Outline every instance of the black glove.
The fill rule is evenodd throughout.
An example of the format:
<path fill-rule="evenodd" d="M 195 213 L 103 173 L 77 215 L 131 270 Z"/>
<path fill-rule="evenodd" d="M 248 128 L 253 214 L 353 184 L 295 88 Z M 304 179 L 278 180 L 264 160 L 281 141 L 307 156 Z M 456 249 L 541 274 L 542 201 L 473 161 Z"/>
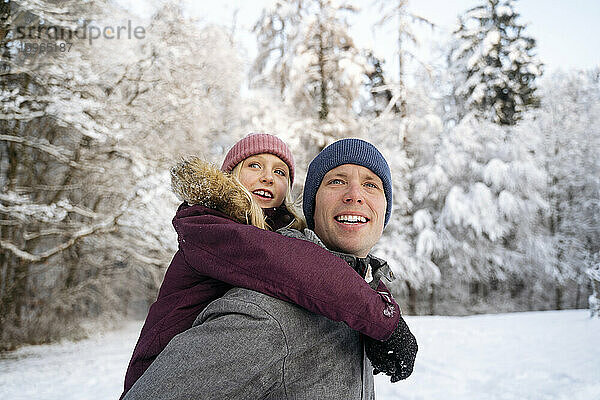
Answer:
<path fill-rule="evenodd" d="M 401 316 L 391 337 L 384 341 L 380 341 L 364 336 L 366 353 L 374 368 L 373 372 L 375 375 L 382 372 L 391 377 L 391 383 L 408 378 L 412 372 L 418 348 L 416 339 Z"/>

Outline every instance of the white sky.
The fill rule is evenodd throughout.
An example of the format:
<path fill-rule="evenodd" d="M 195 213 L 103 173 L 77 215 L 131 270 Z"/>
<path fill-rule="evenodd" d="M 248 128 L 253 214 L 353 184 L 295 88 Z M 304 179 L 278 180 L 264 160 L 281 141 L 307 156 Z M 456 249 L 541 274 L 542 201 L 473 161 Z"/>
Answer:
<path fill-rule="evenodd" d="M 546 72 L 578 68 L 586 69 L 600 66 L 600 0 L 521 0 L 516 3 L 517 10 L 520 14 L 520 22 L 528 24 L 526 34 L 537 39 L 537 55 L 544 64 Z M 182 0 L 190 15 L 204 22 L 222 24 L 230 27 L 234 21 L 233 12 L 238 9 L 236 28 L 237 37 L 247 52 L 247 57 L 252 58 L 256 52 L 256 43 L 251 28 L 260 15 L 262 8 L 273 0 L 222 0 L 217 4 L 212 0 Z M 435 53 L 435 46 L 440 44 L 449 37 L 457 21 L 457 16 L 473 6 L 481 4 L 483 0 L 409 0 L 409 8 L 414 13 L 426 18 L 438 26 L 436 33 L 424 28 L 417 32 L 422 44 L 416 55 L 423 61 L 430 61 L 431 55 Z M 361 8 L 361 15 L 353 21 L 353 35 L 358 46 L 372 47 L 376 52 L 387 60 L 387 69 L 393 74 L 396 67 L 396 59 L 394 55 L 396 39 L 392 31 L 384 29 L 373 32 L 370 28 L 379 17 L 378 7 L 373 6 L 373 0 L 359 0 L 354 2 Z M 118 0 L 121 4 L 126 4 L 142 16 L 148 15 L 155 6 L 164 0 Z"/>

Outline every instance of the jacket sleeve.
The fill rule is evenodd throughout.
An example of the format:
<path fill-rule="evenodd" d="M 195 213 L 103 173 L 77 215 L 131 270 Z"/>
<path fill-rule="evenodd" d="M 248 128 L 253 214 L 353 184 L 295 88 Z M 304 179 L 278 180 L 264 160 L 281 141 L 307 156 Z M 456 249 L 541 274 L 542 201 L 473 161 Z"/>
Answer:
<path fill-rule="evenodd" d="M 175 224 L 179 235 L 179 245 L 188 265 L 199 273 L 236 286 L 254 290 L 282 300 L 290 302 L 335 321 L 343 321 L 351 328 L 377 340 L 384 340 L 390 337 L 398 321 L 399 312 L 389 313 L 390 307 L 398 310 L 398 306 L 391 296 L 384 296 L 371 288 L 346 262 L 311 242 L 285 237 L 279 234 L 211 215 L 179 219 Z"/>
<path fill-rule="evenodd" d="M 151 365 L 126 394 L 123 400 L 152 399 L 221 399 L 225 398 L 246 399 L 264 398 L 266 394 L 280 389 L 283 382 L 283 364 L 288 352 L 285 336 L 278 321 L 257 305 L 235 299 L 229 299 L 225 296 L 214 301 L 200 314 L 193 327 L 174 337 Z M 252 338 L 252 346 L 248 346 L 248 339 Z"/>

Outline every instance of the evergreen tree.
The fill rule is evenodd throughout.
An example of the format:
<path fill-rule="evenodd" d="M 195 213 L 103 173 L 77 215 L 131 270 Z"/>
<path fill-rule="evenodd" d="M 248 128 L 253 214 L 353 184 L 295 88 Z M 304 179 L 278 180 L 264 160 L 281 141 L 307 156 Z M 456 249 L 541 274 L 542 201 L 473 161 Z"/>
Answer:
<path fill-rule="evenodd" d="M 543 94 L 542 107 L 519 123 L 517 135 L 530 138 L 539 165 L 543 166 L 547 175 L 545 196 L 550 206 L 544 217 L 548 235 L 547 241 L 551 250 L 551 257 L 545 265 L 547 273 L 555 283 L 555 309 L 562 309 L 568 304 L 564 288 L 572 281 L 578 286 L 574 305 L 579 308 L 585 302 L 583 294 L 587 283 L 586 269 L 593 268 L 600 254 L 600 180 L 600 162 L 598 156 L 600 152 L 600 74 L 596 71 L 576 71 L 569 73 L 557 73 L 545 80 L 539 91 Z"/>
<path fill-rule="evenodd" d="M 398 278 L 392 284 L 392 290 L 398 295 L 406 293 L 409 314 L 417 314 L 417 293 L 427 289 L 434 283 L 439 282 L 440 272 L 438 266 L 431 261 L 430 255 L 419 252 L 416 245 L 416 236 L 420 233 L 414 226 L 417 217 L 412 196 L 412 174 L 419 158 L 428 158 L 434 151 L 431 140 L 439 134 L 438 118 L 430 114 L 418 116 L 414 114 L 405 118 L 400 118 L 394 113 L 380 115 L 375 121 L 366 122 L 368 126 L 368 140 L 375 144 L 384 154 L 392 172 L 393 182 L 393 213 L 381 239 L 376 245 L 375 252 L 387 260 Z M 420 145 L 407 146 L 412 135 L 418 136 Z M 418 157 L 415 153 L 420 153 Z"/>
<path fill-rule="evenodd" d="M 514 0 L 486 0 L 484 4 L 470 9 L 460 20 L 460 26 L 454 33 L 458 45 L 452 52 L 450 57 L 455 69 L 463 71 L 457 85 L 454 94 L 461 99 L 464 108 L 463 115 L 470 111 L 477 115 L 502 125 L 513 125 L 521 118 L 521 114 L 530 107 L 536 107 L 540 104 L 536 92 L 535 80 L 542 74 L 542 66 L 534 54 L 535 40 L 525 35 L 526 26 L 517 22 L 519 15 L 515 10 Z"/>
<path fill-rule="evenodd" d="M 432 27 L 434 26 L 429 20 L 408 11 L 408 0 L 396 0 L 392 1 L 386 0 L 375 0 L 380 6 L 380 11 L 383 16 L 377 25 L 382 25 L 394 20 L 395 24 L 397 48 L 398 70 L 398 80 L 393 90 L 394 94 L 389 100 L 394 100 L 394 104 L 393 111 L 403 117 L 407 117 L 407 89 L 405 79 L 405 65 L 407 59 L 415 58 L 414 53 L 409 50 L 409 45 L 417 45 L 418 41 L 412 30 L 412 26 L 415 22 L 424 23 Z"/>
<path fill-rule="evenodd" d="M 394 94 L 393 86 L 388 84 L 385 75 L 383 67 L 385 61 L 374 55 L 372 51 L 367 51 L 366 56 L 368 62 L 371 66 L 370 70 L 367 74 L 368 81 L 365 88 L 369 91 L 371 95 L 366 105 L 366 112 L 374 112 L 377 117 L 387 111 L 392 110 L 394 114 L 400 114 L 401 108 L 397 102 L 400 96 Z M 402 102 L 405 111 L 406 106 L 406 102 Z"/>
<path fill-rule="evenodd" d="M 291 102 L 306 115 L 311 116 L 318 121 L 335 123 L 341 120 L 347 122 L 353 118 L 353 103 L 357 100 L 369 67 L 365 57 L 356 47 L 348 32 L 349 27 L 346 16 L 357 11 L 351 3 L 331 0 L 309 0 L 300 2 L 296 0 L 279 0 L 272 9 L 265 11 L 255 28 L 259 36 L 260 51 L 256 63 L 256 72 L 266 79 L 273 79 L 286 101 Z"/>
<path fill-rule="evenodd" d="M 413 172 L 413 199 L 415 209 L 413 225 L 416 230 L 416 254 L 428 257 L 439 267 L 446 292 L 455 284 L 469 282 L 473 284 L 472 293 L 480 298 L 485 292 L 490 282 L 507 281 L 516 275 L 521 283 L 546 276 L 545 268 L 551 259 L 541 216 L 548 208 L 543 196 L 546 176 L 530 153 L 530 148 L 520 136 L 489 122 L 465 117 L 460 124 L 444 133 L 435 145 L 437 149 L 433 158 L 426 157 Z"/>

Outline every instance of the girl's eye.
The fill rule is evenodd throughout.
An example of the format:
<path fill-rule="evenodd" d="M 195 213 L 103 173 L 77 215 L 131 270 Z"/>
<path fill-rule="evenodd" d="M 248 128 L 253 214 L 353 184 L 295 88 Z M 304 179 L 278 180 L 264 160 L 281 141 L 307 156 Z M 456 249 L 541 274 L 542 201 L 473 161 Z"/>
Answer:
<path fill-rule="evenodd" d="M 286 176 L 286 174 L 284 170 L 278 169 L 274 171 L 275 173 L 280 175 L 284 177 Z"/>
<path fill-rule="evenodd" d="M 256 169 L 260 168 L 260 164 L 256 162 L 253 162 L 247 165 L 249 166 L 247 167 L 252 168 L 258 168 Z"/>

